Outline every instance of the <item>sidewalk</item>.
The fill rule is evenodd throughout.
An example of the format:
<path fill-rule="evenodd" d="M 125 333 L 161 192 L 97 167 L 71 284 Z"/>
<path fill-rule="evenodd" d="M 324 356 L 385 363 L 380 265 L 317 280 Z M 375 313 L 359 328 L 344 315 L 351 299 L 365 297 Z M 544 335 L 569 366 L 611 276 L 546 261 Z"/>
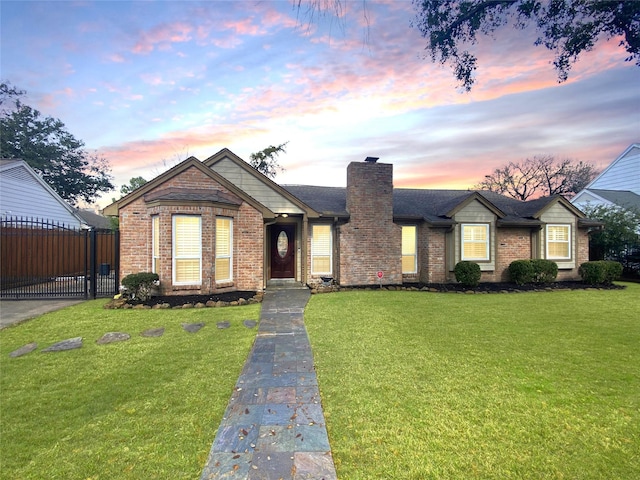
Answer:
<path fill-rule="evenodd" d="M 319 479 L 332 480 L 337 479 L 328 439 L 311 349 L 303 320 L 303 313 L 310 296 L 308 288 L 267 290 L 263 301 L 258 334 L 220 425 L 200 480 L 207 480 L 231 478 L 242 480 L 273 479 Z"/>
<path fill-rule="evenodd" d="M 2 299 L 0 302 L 0 329 L 7 327 L 38 316 L 47 313 L 81 303 L 84 299 L 73 300 L 61 299 L 22 299 L 18 300 Z"/>

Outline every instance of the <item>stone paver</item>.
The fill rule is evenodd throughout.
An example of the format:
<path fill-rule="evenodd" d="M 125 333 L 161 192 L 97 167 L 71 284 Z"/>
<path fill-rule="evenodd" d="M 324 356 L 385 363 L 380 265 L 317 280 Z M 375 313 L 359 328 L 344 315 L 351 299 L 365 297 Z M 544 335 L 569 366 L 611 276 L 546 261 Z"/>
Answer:
<path fill-rule="evenodd" d="M 43 352 L 55 352 L 71 350 L 81 348 L 83 344 L 83 340 L 82 337 L 75 337 L 73 338 L 67 339 L 56 343 L 40 351 Z"/>
<path fill-rule="evenodd" d="M 268 290 L 263 300 L 258 333 L 248 359 L 238 380 L 213 444 L 200 480 L 208 480 L 232 478 L 242 480 L 271 479 L 318 479 L 333 480 L 337 478 L 331 453 L 309 341 L 303 320 L 303 312 L 310 295 L 308 289 L 286 289 L 282 290 Z"/>

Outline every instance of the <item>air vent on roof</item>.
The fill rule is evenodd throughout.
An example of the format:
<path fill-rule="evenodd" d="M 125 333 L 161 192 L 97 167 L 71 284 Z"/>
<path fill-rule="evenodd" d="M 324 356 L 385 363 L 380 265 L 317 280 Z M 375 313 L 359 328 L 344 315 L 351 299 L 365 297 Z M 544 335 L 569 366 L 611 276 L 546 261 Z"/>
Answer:
<path fill-rule="evenodd" d="M 370 163 L 376 163 L 378 161 L 379 157 L 369 157 L 369 156 L 365 158 L 365 162 Z"/>

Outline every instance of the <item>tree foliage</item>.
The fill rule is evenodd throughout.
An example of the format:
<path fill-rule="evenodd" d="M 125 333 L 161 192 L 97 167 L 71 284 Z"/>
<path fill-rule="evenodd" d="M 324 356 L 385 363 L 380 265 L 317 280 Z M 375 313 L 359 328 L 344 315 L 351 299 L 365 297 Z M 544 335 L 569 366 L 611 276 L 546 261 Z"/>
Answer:
<path fill-rule="evenodd" d="M 283 172 L 284 168 L 279 165 L 277 158 L 281 153 L 286 153 L 286 146 L 289 142 L 286 142 L 277 146 L 272 145 L 258 152 L 250 154 L 250 158 L 249 165 L 269 178 L 274 178 L 279 172 Z"/>
<path fill-rule="evenodd" d="M 588 205 L 581 208 L 588 217 L 602 221 L 605 225 L 602 230 L 590 234 L 590 248 L 596 258 L 600 259 L 613 260 L 623 263 L 626 268 L 630 252 L 640 250 L 640 210 L 633 208 L 624 208 L 613 205 Z"/>
<path fill-rule="evenodd" d="M 592 50 L 599 41 L 619 38 L 628 55 L 625 61 L 634 61 L 640 67 L 640 2 L 633 0 L 480 0 L 413 0 L 417 13 L 415 25 L 427 41 L 432 61 L 452 65 L 456 78 L 468 92 L 474 84 L 474 72 L 477 67 L 477 57 L 467 49 L 476 43 L 479 35 L 493 35 L 499 28 L 509 24 L 518 29 L 524 29 L 533 24 L 539 35 L 533 44 L 542 45 L 555 53 L 553 64 L 557 72 L 559 82 L 565 81 L 572 66 L 583 52 Z"/>
<path fill-rule="evenodd" d="M 551 155 L 530 157 L 520 162 L 510 162 L 506 165 L 495 169 L 490 175 L 486 175 L 484 180 L 477 184 L 474 188 L 496 192 L 523 201 L 536 196 L 549 196 L 558 194 L 572 196 L 582 190 L 598 173 L 594 165 L 580 161 L 576 163 L 569 159 L 557 160 Z"/>
<path fill-rule="evenodd" d="M 109 165 L 106 159 L 97 155 L 88 153 L 84 148 L 84 143 L 67 131 L 63 122 L 58 119 L 42 115 L 39 111 L 23 103 L 17 98 L 24 93 L 5 82 L 0 87 L 0 104 L 4 105 L 0 120 L 0 157 L 22 159 L 32 167 L 62 198 L 75 205 L 80 199 L 90 203 L 102 192 L 108 192 L 114 188 Z M 4 110 L 4 106 L 8 100 L 13 102 L 13 108 Z"/>
<path fill-rule="evenodd" d="M 121 186 L 120 192 L 123 196 L 127 195 L 147 183 L 147 180 L 142 177 L 143 176 L 134 177 L 130 178 L 129 183 Z"/>

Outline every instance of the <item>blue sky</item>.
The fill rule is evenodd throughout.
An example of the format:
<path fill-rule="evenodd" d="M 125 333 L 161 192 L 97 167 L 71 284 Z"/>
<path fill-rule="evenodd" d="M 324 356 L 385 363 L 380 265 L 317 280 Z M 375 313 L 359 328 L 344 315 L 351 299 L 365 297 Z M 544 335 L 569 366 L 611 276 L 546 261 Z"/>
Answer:
<path fill-rule="evenodd" d="M 108 158 L 118 187 L 137 175 L 150 179 L 191 154 L 203 160 L 226 146 L 246 160 L 252 152 L 289 141 L 287 153 L 279 159 L 286 170 L 275 179 L 281 183 L 344 186 L 347 163 L 375 155 L 394 166 L 395 186 L 435 188 L 469 188 L 498 166 L 543 153 L 606 166 L 629 145 L 640 140 L 640 68 L 627 61 L 616 39 L 598 45 L 573 67 L 568 82 L 558 85 L 550 51 L 534 46 L 535 32 L 504 28 L 494 39 L 482 39 L 475 48 L 479 59 L 478 82 L 471 93 L 462 93 L 449 69 L 425 59 L 425 40 L 410 26 L 415 14 L 411 1 L 346 1 L 342 17 L 326 16 L 312 20 L 291 1 L 32 1 L 1 1 L 1 78 L 29 92 L 25 101 L 45 114 L 61 119 L 71 133 L 85 142 L 87 149 Z M 108 193 L 98 204 L 104 207 L 116 193 Z"/>

